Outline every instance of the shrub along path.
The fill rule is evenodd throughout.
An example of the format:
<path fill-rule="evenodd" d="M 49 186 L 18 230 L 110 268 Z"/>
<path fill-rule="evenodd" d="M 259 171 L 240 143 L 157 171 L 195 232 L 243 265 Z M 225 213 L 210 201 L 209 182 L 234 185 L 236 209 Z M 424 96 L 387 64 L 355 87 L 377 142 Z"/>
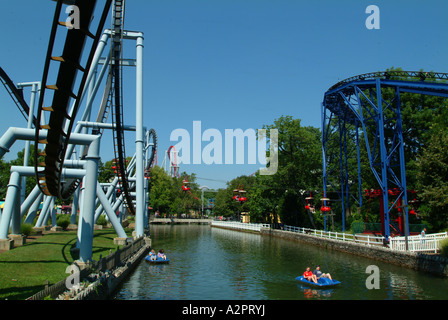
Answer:
<path fill-rule="evenodd" d="M 75 261 L 78 257 L 72 255 L 70 249 L 76 247 L 77 231 L 62 231 L 60 232 L 45 232 L 44 235 L 39 237 L 33 236 L 26 241 L 25 245 L 19 247 L 15 247 L 13 250 L 0 252 L 0 300 L 6 299 L 11 300 L 21 300 L 27 298 L 43 289 L 48 279 L 50 285 L 60 281 L 69 276 L 65 272 L 66 268 Z M 99 260 L 100 255 L 105 256 L 109 254 L 111 250 L 116 250 L 117 246 L 113 244 L 113 240 L 116 236 L 114 229 L 104 229 L 102 230 L 95 230 L 93 245 L 93 260 Z M 129 234 L 132 230 L 124 230 Z"/>

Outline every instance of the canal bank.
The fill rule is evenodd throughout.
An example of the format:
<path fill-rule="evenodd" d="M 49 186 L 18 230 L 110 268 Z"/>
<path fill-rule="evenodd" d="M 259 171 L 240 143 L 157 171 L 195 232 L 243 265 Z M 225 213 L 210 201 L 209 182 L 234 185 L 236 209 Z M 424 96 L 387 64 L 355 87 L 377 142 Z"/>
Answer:
<path fill-rule="evenodd" d="M 264 228 L 260 228 L 260 234 L 264 236 L 269 236 L 282 238 L 297 241 L 332 250 L 335 250 L 368 258 L 397 265 L 418 271 L 426 272 L 441 277 L 448 277 L 448 259 L 436 254 L 427 254 L 408 252 L 394 251 L 382 246 L 370 246 L 358 243 L 323 238 L 312 235 L 274 229 Z"/>
<path fill-rule="evenodd" d="M 161 224 L 151 227 L 151 235 L 154 250 L 163 248 L 171 262 L 165 265 L 151 265 L 142 260 L 123 282 L 113 300 L 220 300 L 315 300 L 446 300 L 448 296 L 446 289 L 448 285 L 448 278 L 441 278 L 427 273 L 361 256 L 349 254 L 335 250 L 329 250 L 304 242 L 294 241 L 277 236 L 262 235 L 258 232 L 242 232 L 204 225 L 166 225 Z M 330 289 L 314 289 L 302 285 L 295 279 L 308 267 L 313 268 L 320 264 L 322 271 L 330 273 L 333 278 L 341 282 L 341 285 Z M 375 283 L 379 284 L 379 289 L 372 289 L 366 285 L 371 275 L 365 271 L 372 265 L 377 266 L 379 271 Z"/>
<path fill-rule="evenodd" d="M 66 272 L 72 275 L 48 287 L 25 300 L 43 300 L 47 299 L 64 300 L 104 300 L 110 298 L 121 284 L 148 253 L 151 248 L 151 239 L 148 237 L 141 237 L 132 240 L 126 245 L 105 257 L 100 257 L 99 261 L 91 261 L 87 263 L 80 263 L 76 261 L 67 268 Z"/>

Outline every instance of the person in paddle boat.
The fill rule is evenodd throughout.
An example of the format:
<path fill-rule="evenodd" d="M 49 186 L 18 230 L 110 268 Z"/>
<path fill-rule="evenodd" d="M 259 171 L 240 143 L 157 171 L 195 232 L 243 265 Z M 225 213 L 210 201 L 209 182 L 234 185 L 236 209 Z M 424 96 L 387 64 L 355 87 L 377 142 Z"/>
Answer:
<path fill-rule="evenodd" d="M 307 280 L 311 282 L 311 281 L 315 283 L 317 283 L 317 278 L 315 274 L 313 274 L 313 273 L 310 269 L 310 267 L 307 267 L 305 272 L 303 273 L 303 277 Z"/>
<path fill-rule="evenodd" d="M 149 259 L 152 260 L 156 260 L 157 258 L 157 257 L 155 253 L 154 249 L 152 249 L 149 254 Z"/>
<path fill-rule="evenodd" d="M 164 250 L 162 249 L 160 249 L 157 255 L 157 257 L 162 259 L 165 260 L 166 260 L 166 255 L 164 254 Z"/>
<path fill-rule="evenodd" d="M 322 277 L 327 278 L 331 280 L 332 280 L 331 275 L 328 273 L 324 273 L 320 270 L 320 266 L 318 265 L 317 265 L 315 271 L 314 269 L 313 273 L 316 277 L 318 279 Z"/>

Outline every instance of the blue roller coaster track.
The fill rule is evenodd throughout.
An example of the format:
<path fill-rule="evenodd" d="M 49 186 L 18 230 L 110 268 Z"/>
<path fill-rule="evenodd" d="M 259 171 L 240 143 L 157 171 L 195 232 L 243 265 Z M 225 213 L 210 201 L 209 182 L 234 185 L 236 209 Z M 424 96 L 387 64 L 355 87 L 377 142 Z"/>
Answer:
<path fill-rule="evenodd" d="M 385 223 L 383 232 L 386 239 L 390 236 L 390 211 L 400 200 L 403 205 L 407 223 L 408 209 L 404 145 L 400 94 L 406 93 L 438 96 L 448 98 L 448 73 L 412 71 L 386 71 L 363 74 L 343 80 L 330 87 L 324 95 L 322 106 L 323 187 L 325 194 L 334 193 L 334 202 L 340 204 L 342 215 L 342 229 L 345 230 L 345 217 L 352 201 L 358 202 L 358 206 L 362 206 L 360 146 L 365 145 L 371 169 L 377 181 L 382 194 L 381 220 Z M 397 190 L 395 199 L 388 191 L 392 189 Z M 349 160 L 357 158 L 355 165 Z M 390 88 L 386 94 L 385 88 Z M 404 230 L 409 230 L 408 224 Z"/>

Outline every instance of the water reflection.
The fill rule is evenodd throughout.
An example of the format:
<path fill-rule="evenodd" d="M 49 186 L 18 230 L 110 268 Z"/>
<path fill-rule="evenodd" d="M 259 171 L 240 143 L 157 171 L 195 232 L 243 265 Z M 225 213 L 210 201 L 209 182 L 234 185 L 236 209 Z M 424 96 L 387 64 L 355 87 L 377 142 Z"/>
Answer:
<path fill-rule="evenodd" d="M 298 300 L 321 299 L 356 300 L 413 299 L 448 299 L 448 279 L 441 279 L 400 267 L 356 256 L 307 245 L 294 241 L 269 237 L 260 235 L 194 225 L 152 226 L 153 246 L 155 250 L 163 248 L 170 259 L 170 264 L 162 265 L 152 265 L 142 261 L 118 292 L 115 299 L 134 299 L 245 300 Z M 322 270 L 341 282 L 337 287 L 325 289 L 305 287 L 295 280 L 309 265 L 313 270 L 316 265 L 320 265 Z M 377 265 L 380 271 L 380 290 L 366 289 L 366 267 L 372 264 Z"/>
<path fill-rule="evenodd" d="M 321 289 L 313 288 L 302 285 L 298 285 L 299 289 L 303 292 L 305 300 L 306 299 L 313 299 L 311 298 L 318 299 L 327 299 L 331 297 L 333 293 L 334 289 Z"/>
<path fill-rule="evenodd" d="M 387 284 L 389 289 L 394 293 L 391 295 L 400 299 L 407 299 L 411 300 L 418 299 L 416 300 L 425 299 L 430 299 L 431 297 L 425 293 L 423 289 L 411 278 L 398 274 L 394 273 L 390 273 Z"/>

